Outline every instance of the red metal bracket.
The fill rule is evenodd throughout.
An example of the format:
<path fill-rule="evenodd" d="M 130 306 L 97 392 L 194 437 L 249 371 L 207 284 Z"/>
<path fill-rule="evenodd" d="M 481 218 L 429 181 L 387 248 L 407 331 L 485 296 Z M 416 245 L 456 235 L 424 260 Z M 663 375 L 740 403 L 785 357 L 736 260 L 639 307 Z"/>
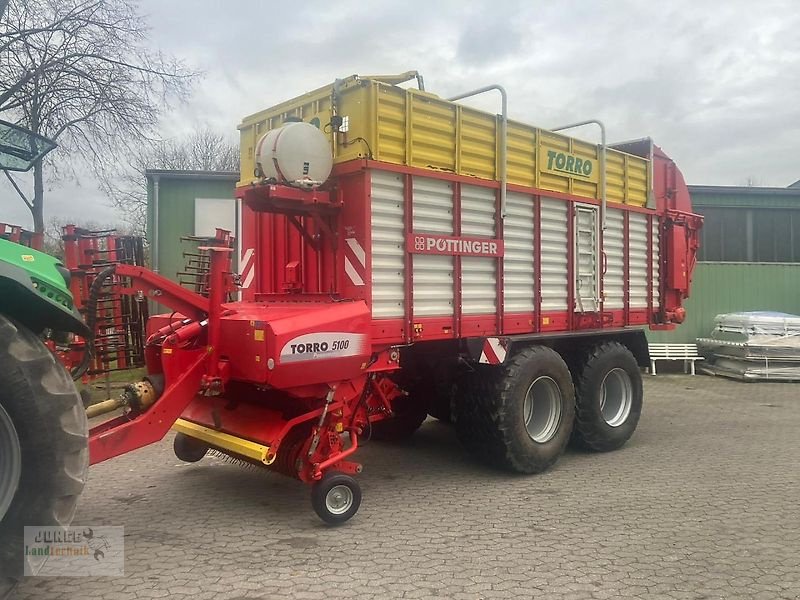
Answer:
<path fill-rule="evenodd" d="M 134 286 L 130 288 L 120 288 L 118 292 L 133 295 L 143 292 L 148 298 L 165 305 L 179 313 L 194 320 L 203 319 L 209 313 L 209 299 L 192 292 L 174 282 L 143 267 L 120 264 L 116 266 L 116 274 L 121 277 L 127 277 L 134 280 Z"/>
<path fill-rule="evenodd" d="M 152 407 L 137 416 L 124 415 L 110 420 L 91 429 L 89 433 L 89 446 L 90 464 L 95 464 L 159 441 L 164 437 L 200 389 L 202 377 L 205 371 L 207 357 L 205 351 L 199 351 L 199 355 L 174 383 L 168 387 Z"/>

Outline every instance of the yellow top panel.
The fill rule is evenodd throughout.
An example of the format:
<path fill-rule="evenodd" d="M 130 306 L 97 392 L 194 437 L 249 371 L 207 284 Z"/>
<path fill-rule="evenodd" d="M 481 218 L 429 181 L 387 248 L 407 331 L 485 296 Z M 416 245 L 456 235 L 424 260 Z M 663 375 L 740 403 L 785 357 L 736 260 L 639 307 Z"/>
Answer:
<path fill-rule="evenodd" d="M 254 146 L 261 135 L 284 124 L 289 117 L 298 117 L 319 127 L 329 138 L 335 163 L 364 158 L 432 170 L 444 171 L 491 180 L 498 180 L 499 137 L 500 117 L 440 98 L 430 93 L 401 87 L 354 75 L 245 118 L 239 127 L 241 136 L 241 185 L 255 181 Z M 509 121 L 507 134 L 507 177 L 509 183 L 570 194 L 599 200 L 601 178 L 600 151 L 597 145 L 514 121 Z M 606 156 L 607 201 L 640 206 L 646 206 L 651 187 L 649 161 L 640 157 L 609 149 Z M 344 122 L 335 138 L 331 129 L 332 106 Z"/>

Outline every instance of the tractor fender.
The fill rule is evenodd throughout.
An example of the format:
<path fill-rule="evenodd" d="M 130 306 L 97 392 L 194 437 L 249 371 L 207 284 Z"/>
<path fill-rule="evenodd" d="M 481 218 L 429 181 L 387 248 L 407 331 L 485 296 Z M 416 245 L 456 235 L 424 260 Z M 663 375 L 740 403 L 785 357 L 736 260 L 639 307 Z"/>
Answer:
<path fill-rule="evenodd" d="M 86 337 L 91 333 L 79 313 L 75 308 L 70 297 L 69 306 L 63 305 L 45 295 L 36 288 L 28 272 L 19 266 L 0 260 L 0 313 L 21 323 L 33 331 L 39 332 L 47 328 L 57 331 L 71 332 Z"/>

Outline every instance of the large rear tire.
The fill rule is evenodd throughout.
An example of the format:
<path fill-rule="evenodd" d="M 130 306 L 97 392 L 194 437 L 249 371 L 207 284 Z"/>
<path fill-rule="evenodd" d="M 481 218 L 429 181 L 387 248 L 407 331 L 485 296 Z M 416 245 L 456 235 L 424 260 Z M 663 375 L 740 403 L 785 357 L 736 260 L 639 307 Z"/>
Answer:
<path fill-rule="evenodd" d="M 24 572 L 23 535 L 25 526 L 55 526 L 66 528 L 72 521 L 78 500 L 85 483 L 89 460 L 88 447 L 88 424 L 80 397 L 70 376 L 38 338 L 31 331 L 0 315 L 0 412 L 3 416 L 0 426 L 0 469 L 17 475 L 0 476 L 0 598 Z"/>
<path fill-rule="evenodd" d="M 574 416 L 574 389 L 569 370 L 559 354 L 547 347 L 535 346 L 523 349 L 502 366 L 477 366 L 457 403 L 456 432 L 463 445 L 476 457 L 496 467 L 520 473 L 540 473 L 553 465 L 561 455 L 570 437 Z"/>
<path fill-rule="evenodd" d="M 618 449 L 628 441 L 635 431 L 641 414 L 643 402 L 643 392 L 641 372 L 635 358 L 628 348 L 617 342 L 607 342 L 590 348 L 573 373 L 576 393 L 576 414 L 573 440 L 577 446 L 591 451 L 604 452 Z"/>

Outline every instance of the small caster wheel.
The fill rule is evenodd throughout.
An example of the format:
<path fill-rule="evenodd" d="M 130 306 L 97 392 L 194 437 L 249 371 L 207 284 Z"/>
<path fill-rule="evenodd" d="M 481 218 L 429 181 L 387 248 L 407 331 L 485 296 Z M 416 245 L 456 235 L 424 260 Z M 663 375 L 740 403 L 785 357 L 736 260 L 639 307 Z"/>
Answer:
<path fill-rule="evenodd" d="M 317 482 L 312 487 L 312 506 L 319 517 L 328 524 L 337 525 L 345 522 L 355 515 L 360 506 L 362 495 L 359 484 L 353 477 L 337 472 L 328 472 Z"/>
<path fill-rule="evenodd" d="M 190 463 L 198 462 L 205 456 L 209 449 L 209 447 L 200 441 L 178 432 L 175 437 L 173 446 L 174 452 L 177 458 L 185 462 Z"/>

